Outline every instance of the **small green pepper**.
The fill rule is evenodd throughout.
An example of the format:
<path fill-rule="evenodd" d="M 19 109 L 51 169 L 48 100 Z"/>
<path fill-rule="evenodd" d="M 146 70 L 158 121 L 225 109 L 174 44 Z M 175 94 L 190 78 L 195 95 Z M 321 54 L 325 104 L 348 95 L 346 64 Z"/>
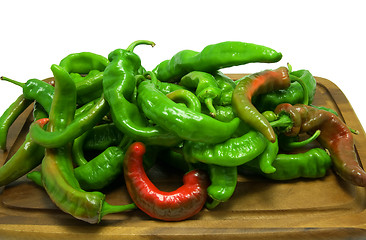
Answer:
<path fill-rule="evenodd" d="M 214 102 L 218 102 L 221 94 L 221 90 L 218 85 L 215 78 L 211 74 L 204 72 L 197 71 L 193 71 L 182 77 L 179 84 L 188 88 L 188 89 L 195 90 L 195 93 L 202 104 L 203 102 L 210 111 L 210 115 L 215 116 L 216 110 L 213 105 Z"/>

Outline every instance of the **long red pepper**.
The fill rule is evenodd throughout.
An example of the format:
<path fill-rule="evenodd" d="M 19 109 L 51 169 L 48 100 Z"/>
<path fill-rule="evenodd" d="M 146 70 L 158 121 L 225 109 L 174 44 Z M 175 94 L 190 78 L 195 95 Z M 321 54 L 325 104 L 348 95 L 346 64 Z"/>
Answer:
<path fill-rule="evenodd" d="M 124 173 L 127 189 L 132 199 L 138 208 L 154 218 L 166 221 L 179 221 L 184 220 L 193 216 L 199 212 L 205 204 L 207 197 L 207 189 L 209 182 L 207 175 L 201 171 L 193 170 L 185 174 L 183 178 L 183 185 L 174 191 L 170 192 L 165 192 L 158 189 L 150 180 L 146 174 L 143 165 L 143 156 L 145 152 L 145 147 L 143 143 L 139 142 L 132 143 L 125 154 L 124 165 Z"/>
<path fill-rule="evenodd" d="M 289 87 L 291 83 L 288 73 L 288 69 L 284 67 L 279 68 L 274 70 L 267 70 L 247 76 L 237 81 L 240 81 L 235 88 L 233 93 L 232 102 L 233 107 L 237 114 L 240 119 L 247 123 L 255 129 L 262 133 L 266 138 L 272 142 L 276 142 L 276 135 L 273 129 L 268 121 L 253 105 L 251 101 L 253 96 L 281 89 L 285 89 Z"/>
<path fill-rule="evenodd" d="M 355 185 L 366 187 L 366 173 L 359 165 L 354 147 L 354 141 L 352 133 L 346 124 L 338 117 L 334 114 L 327 111 L 315 108 L 307 105 L 301 104 L 292 105 L 285 103 L 277 106 L 274 112 L 278 114 L 282 112 L 296 111 L 300 113 L 301 125 L 300 133 L 307 133 L 312 134 L 317 130 L 322 131 L 317 139 L 321 145 L 329 151 L 336 173 L 345 180 Z"/>

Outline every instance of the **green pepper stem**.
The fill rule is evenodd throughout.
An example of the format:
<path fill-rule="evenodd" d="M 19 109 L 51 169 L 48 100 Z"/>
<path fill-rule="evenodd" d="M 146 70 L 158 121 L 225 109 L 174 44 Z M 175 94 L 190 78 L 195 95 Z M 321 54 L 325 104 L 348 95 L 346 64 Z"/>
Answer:
<path fill-rule="evenodd" d="M 312 136 L 305 140 L 298 142 L 290 142 L 286 144 L 286 147 L 291 148 L 298 148 L 302 147 L 315 140 L 321 133 L 320 129 L 319 131 L 318 129 Z"/>
<path fill-rule="evenodd" d="M 220 201 L 213 199 L 212 198 L 212 202 L 206 202 L 205 206 L 206 206 L 207 209 L 213 209 L 221 203 Z"/>
<path fill-rule="evenodd" d="M 309 105 L 309 92 L 307 87 L 302 79 L 296 76 L 292 75 L 290 75 L 290 79 L 295 81 L 299 83 L 301 86 L 303 90 L 303 104 L 305 105 Z"/>
<path fill-rule="evenodd" d="M 155 45 L 155 43 L 151 41 L 145 40 L 138 40 L 130 44 L 126 50 L 126 51 L 131 52 L 133 52 L 134 48 L 139 45 L 143 44 L 147 45 L 151 45 L 153 48 Z"/>
<path fill-rule="evenodd" d="M 135 203 L 128 204 L 124 205 L 111 205 L 106 202 L 104 202 L 101 211 L 100 216 L 101 218 L 106 215 L 112 213 L 117 213 L 126 211 L 131 210 L 133 210 L 137 208 Z"/>
<path fill-rule="evenodd" d="M 290 116 L 289 116 L 285 114 L 284 114 L 280 116 L 280 118 L 274 121 L 271 121 L 270 124 L 272 127 L 288 127 L 293 124 L 292 120 L 291 120 Z"/>
<path fill-rule="evenodd" d="M 216 110 L 214 106 L 213 105 L 213 99 L 211 98 L 206 98 L 204 102 L 205 102 L 205 104 L 210 112 L 210 115 L 213 117 L 217 116 L 216 115 Z"/>
<path fill-rule="evenodd" d="M 23 88 L 25 84 L 11 79 L 4 76 L 3 77 L 2 75 L 0 79 L 14 84 L 19 86 Z"/>

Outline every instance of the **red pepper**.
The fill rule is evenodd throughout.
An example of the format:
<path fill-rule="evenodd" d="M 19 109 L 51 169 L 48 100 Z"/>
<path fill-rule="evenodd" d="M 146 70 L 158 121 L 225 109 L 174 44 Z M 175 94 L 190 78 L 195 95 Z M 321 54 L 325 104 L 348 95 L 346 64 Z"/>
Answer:
<path fill-rule="evenodd" d="M 193 216 L 199 212 L 205 204 L 207 197 L 207 188 L 209 184 L 208 176 L 204 173 L 197 170 L 193 170 L 185 174 L 183 178 L 183 185 L 174 191 L 170 192 L 165 192 L 158 189 L 150 180 L 147 176 L 143 167 L 143 156 L 145 152 L 145 147 L 143 143 L 139 142 L 132 143 L 125 154 L 124 165 L 124 173 L 127 189 L 136 206 L 150 216 L 154 218 L 166 221 L 179 221 L 184 220 Z"/>
<path fill-rule="evenodd" d="M 321 145 L 329 151 L 336 173 L 345 180 L 355 185 L 366 187 L 366 173 L 359 165 L 354 146 L 354 142 L 352 133 L 346 124 L 338 117 L 334 114 L 327 111 L 315 108 L 307 105 L 301 104 L 292 105 L 287 103 L 276 106 L 275 113 L 279 114 L 285 112 L 296 111 L 300 113 L 299 116 L 301 119 L 301 127 L 299 133 L 303 133 L 314 134 L 316 130 L 322 131 L 317 139 Z"/>
<path fill-rule="evenodd" d="M 251 101 L 253 96 L 281 89 L 285 89 L 289 87 L 291 83 L 288 72 L 288 69 L 284 67 L 281 67 L 275 70 L 268 70 L 253 74 L 240 79 L 237 85 L 234 90 L 232 100 L 232 104 L 239 118 L 263 134 L 269 141 L 274 142 L 276 141 L 276 135 L 273 129 L 268 121 L 253 105 Z"/>

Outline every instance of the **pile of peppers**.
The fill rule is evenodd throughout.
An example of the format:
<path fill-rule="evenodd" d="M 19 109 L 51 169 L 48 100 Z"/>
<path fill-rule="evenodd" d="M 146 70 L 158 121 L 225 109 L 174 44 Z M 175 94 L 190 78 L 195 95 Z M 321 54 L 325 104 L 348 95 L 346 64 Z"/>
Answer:
<path fill-rule="evenodd" d="M 22 93 L 8 108 L 0 118 L 0 148 L 5 152 L 9 128 L 20 114 L 33 104 L 33 120 L 22 147 L 0 167 L 0 186 L 8 185 L 24 175 L 43 188 L 58 208 L 76 218 L 92 224 L 99 223 L 106 214 L 134 211 L 140 209 L 152 218 L 167 221 L 180 221 L 193 217 L 204 208 L 213 211 L 215 207 L 229 200 L 235 192 L 238 174 L 256 174 L 272 180 L 287 180 L 301 178 L 324 178 L 331 167 L 345 181 L 358 186 L 366 187 L 366 172 L 360 167 L 354 148 L 353 135 L 356 131 L 348 127 L 332 109 L 312 105 L 316 89 L 316 80 L 308 70 L 293 71 L 290 65 L 251 74 L 234 81 L 220 71 L 224 68 L 254 63 L 276 63 L 282 59 L 282 54 L 268 47 L 250 43 L 229 41 L 206 46 L 202 51 L 182 50 L 150 70 L 146 70 L 134 50 L 139 45 L 155 46 L 153 41 L 139 40 L 132 43 L 125 49 L 114 49 L 107 57 L 90 52 L 72 53 L 50 67 L 55 81 L 48 82 L 37 79 L 31 79 L 23 83 L 4 76 L 0 78 L 22 88 Z M 182 186 L 173 191 L 162 191 L 150 180 L 147 172 L 156 164 L 164 164 L 181 172 L 183 179 Z M 121 176 L 123 185 L 127 188 L 132 203 L 125 205 L 111 205 L 106 202 L 104 189 L 117 181 L 121 182 Z"/>

